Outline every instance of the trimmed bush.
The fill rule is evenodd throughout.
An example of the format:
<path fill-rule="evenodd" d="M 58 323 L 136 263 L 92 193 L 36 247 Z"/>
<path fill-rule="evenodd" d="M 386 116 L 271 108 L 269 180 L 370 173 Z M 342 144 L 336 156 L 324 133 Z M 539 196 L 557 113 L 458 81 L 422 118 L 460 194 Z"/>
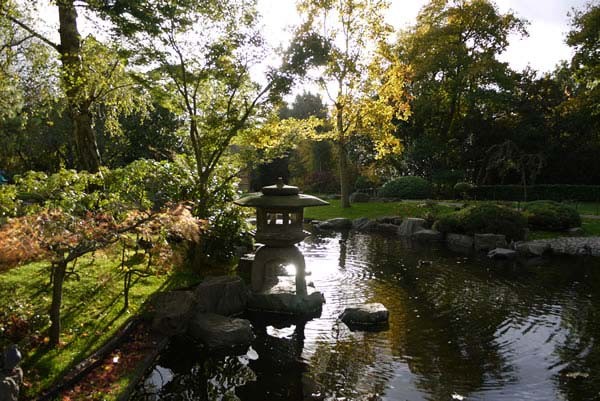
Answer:
<path fill-rule="evenodd" d="M 381 197 L 411 199 L 426 199 L 431 197 L 432 191 L 432 186 L 428 181 L 420 177 L 409 176 L 405 176 L 387 182 L 381 189 L 379 193 Z"/>
<path fill-rule="evenodd" d="M 519 212 L 510 208 L 493 204 L 482 204 L 480 205 L 475 205 L 447 215 L 440 218 L 435 224 L 436 229 L 445 233 L 455 233 L 472 235 L 477 234 L 489 233 L 502 234 L 506 236 L 507 240 L 519 240 L 523 239 L 527 223 L 526 218 Z"/>
<path fill-rule="evenodd" d="M 551 231 L 559 231 L 566 230 L 573 227 L 579 227 L 581 224 L 581 219 L 577 211 L 573 208 L 557 202 L 547 200 L 531 202 L 524 205 L 523 212 L 528 221 L 528 225 L 533 229 Z"/>
<path fill-rule="evenodd" d="M 369 195 L 365 193 L 355 192 L 350 195 L 350 202 L 353 203 L 365 203 L 370 201 L 370 195 Z"/>
<path fill-rule="evenodd" d="M 470 195 L 473 189 L 473 185 L 469 183 L 463 182 L 459 182 L 454 185 L 454 195 L 462 199 L 466 199 L 471 196 Z"/>

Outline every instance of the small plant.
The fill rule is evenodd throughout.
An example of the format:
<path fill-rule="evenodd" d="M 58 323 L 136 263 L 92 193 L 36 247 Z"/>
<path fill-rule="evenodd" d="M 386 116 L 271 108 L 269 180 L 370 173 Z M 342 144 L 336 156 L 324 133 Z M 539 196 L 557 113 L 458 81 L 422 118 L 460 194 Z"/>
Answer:
<path fill-rule="evenodd" d="M 409 199 L 426 199 L 431 197 L 432 191 L 431 183 L 421 177 L 405 176 L 387 182 L 381 189 L 379 195 L 383 197 Z"/>
<path fill-rule="evenodd" d="M 576 210 L 570 206 L 553 201 L 540 201 L 530 202 L 524 205 L 523 210 L 528 222 L 528 225 L 533 229 L 551 231 L 560 231 L 575 227 L 581 226 L 581 220 L 580 216 Z"/>

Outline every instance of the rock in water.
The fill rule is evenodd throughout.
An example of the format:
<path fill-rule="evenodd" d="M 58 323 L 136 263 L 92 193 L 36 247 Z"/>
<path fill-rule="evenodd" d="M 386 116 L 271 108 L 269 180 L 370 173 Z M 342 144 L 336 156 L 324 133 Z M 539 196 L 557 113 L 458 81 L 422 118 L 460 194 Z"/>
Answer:
<path fill-rule="evenodd" d="M 169 336 L 183 333 L 186 331 L 189 318 L 191 314 L 194 303 L 194 293 L 190 291 L 170 291 L 172 292 L 161 293 L 152 301 L 155 309 L 155 314 L 152 325 L 154 330 Z"/>
<path fill-rule="evenodd" d="M 416 232 L 424 229 L 425 220 L 420 218 L 407 218 L 402 221 L 402 223 L 397 230 L 397 234 L 401 236 L 410 237 Z"/>
<path fill-rule="evenodd" d="M 421 241 L 439 241 L 443 240 L 443 234 L 440 232 L 436 230 L 428 229 L 424 229 L 426 230 L 421 230 L 417 231 L 413 234 L 413 238 L 414 238 Z"/>
<path fill-rule="evenodd" d="M 387 322 L 389 317 L 389 313 L 385 306 L 380 303 L 369 303 L 353 307 L 347 307 L 339 317 L 344 323 L 354 325 L 362 325 L 366 326 L 382 324 Z"/>
<path fill-rule="evenodd" d="M 194 296 L 197 310 L 206 313 L 214 313 L 228 316 L 242 313 L 246 308 L 248 300 L 248 292 L 242 279 L 236 276 L 216 276 L 207 278 L 197 286 L 194 292 Z"/>
<path fill-rule="evenodd" d="M 446 237 L 447 243 L 451 245 L 468 249 L 473 248 L 473 241 L 474 243 L 473 237 L 466 235 L 453 233 L 449 233 Z"/>
<path fill-rule="evenodd" d="M 320 223 L 317 226 L 318 229 L 331 230 L 344 230 L 352 228 L 352 220 L 345 218 L 333 218 L 335 219 L 330 219 Z"/>
<path fill-rule="evenodd" d="M 210 350 L 221 350 L 229 348 L 245 347 L 250 345 L 254 337 L 250 321 L 245 319 L 231 318 L 211 313 L 197 313 L 191 320 L 189 324 L 188 333 L 191 337 L 203 343 Z"/>
<path fill-rule="evenodd" d="M 504 248 L 507 246 L 506 237 L 500 234 L 493 234 L 490 233 L 486 234 L 474 234 L 474 246 L 476 250 L 481 251 L 488 251 L 497 248 Z"/>
<path fill-rule="evenodd" d="M 496 248 L 487 253 L 488 258 L 494 259 L 505 260 L 511 260 L 516 258 L 517 254 L 517 252 L 513 250 L 504 248 Z"/>

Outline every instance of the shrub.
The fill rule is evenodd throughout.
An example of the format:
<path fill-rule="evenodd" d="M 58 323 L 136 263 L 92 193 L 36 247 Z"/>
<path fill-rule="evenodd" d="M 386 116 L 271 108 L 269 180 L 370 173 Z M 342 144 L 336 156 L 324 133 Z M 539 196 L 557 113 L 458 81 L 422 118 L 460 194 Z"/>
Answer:
<path fill-rule="evenodd" d="M 526 203 L 523 209 L 529 225 L 533 229 L 552 231 L 559 231 L 568 229 L 572 227 L 579 227 L 581 224 L 581 219 L 577 211 L 573 208 L 563 204 L 553 201 L 538 201 Z"/>
<path fill-rule="evenodd" d="M 431 197 L 432 187 L 428 181 L 420 177 L 409 176 L 405 176 L 387 182 L 381 189 L 379 195 L 383 197 L 411 199 L 425 199 Z"/>
<path fill-rule="evenodd" d="M 364 176 L 358 176 L 355 182 L 354 186 L 355 190 L 368 189 L 373 188 L 377 185 L 374 183 L 368 178 Z"/>
<path fill-rule="evenodd" d="M 506 236 L 508 240 L 519 240 L 523 238 L 527 224 L 526 218 L 519 212 L 510 208 L 493 204 L 482 204 L 469 207 L 442 217 L 436 223 L 436 228 L 440 231 L 446 233 L 476 234 L 481 233 L 491 233 L 502 234 Z"/>
<path fill-rule="evenodd" d="M 350 202 L 353 203 L 365 203 L 370 201 L 370 195 L 369 195 L 365 193 L 355 192 L 350 195 Z"/>
<path fill-rule="evenodd" d="M 454 193 L 457 198 L 466 199 L 470 198 L 470 195 L 473 189 L 473 185 L 469 183 L 463 182 L 459 182 L 454 185 Z"/>

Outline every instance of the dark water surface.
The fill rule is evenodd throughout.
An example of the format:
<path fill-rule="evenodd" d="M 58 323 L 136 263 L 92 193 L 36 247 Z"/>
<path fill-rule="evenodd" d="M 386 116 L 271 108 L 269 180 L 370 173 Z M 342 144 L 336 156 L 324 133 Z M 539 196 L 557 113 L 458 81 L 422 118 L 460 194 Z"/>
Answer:
<path fill-rule="evenodd" d="M 186 344 L 173 345 L 161 358 L 134 398 L 140 400 L 230 400 L 233 393 L 243 401 L 312 400 L 507 400 L 600 400 L 600 265 L 597 260 L 571 258 L 531 261 L 527 263 L 497 263 L 477 254 L 461 254 L 449 251 L 442 245 L 420 246 L 397 239 L 352 233 L 309 238 L 301 245 L 313 283 L 325 296 L 326 300 L 321 317 L 310 321 L 270 322 L 253 321 L 257 337 L 248 352 L 240 356 L 212 357 L 201 354 Z M 389 329 L 381 332 L 353 332 L 336 319 L 346 306 L 364 302 L 382 302 L 390 311 Z"/>

